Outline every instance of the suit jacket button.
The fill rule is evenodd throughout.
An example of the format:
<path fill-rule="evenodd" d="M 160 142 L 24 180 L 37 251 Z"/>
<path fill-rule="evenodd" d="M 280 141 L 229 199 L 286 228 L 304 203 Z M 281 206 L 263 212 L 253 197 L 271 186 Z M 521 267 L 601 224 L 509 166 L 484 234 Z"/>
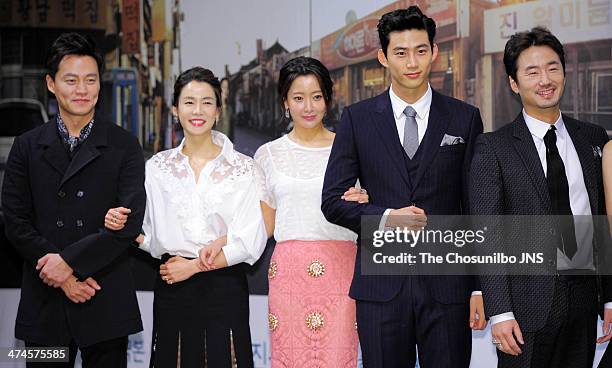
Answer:
<path fill-rule="evenodd" d="M 553 265 L 555 264 L 554 260 L 550 259 L 548 262 L 548 264 L 552 266 Z"/>
<path fill-rule="evenodd" d="M 66 195 L 66 193 L 65 192 L 60 190 L 58 193 L 58 195 L 60 198 L 64 198 Z"/>
<path fill-rule="evenodd" d="M 82 198 L 84 196 L 84 192 L 79 190 L 76 194 L 77 197 Z"/>
<path fill-rule="evenodd" d="M 56 225 L 58 228 L 62 228 L 64 225 L 63 221 L 62 220 L 58 220 L 56 223 Z"/>
<path fill-rule="evenodd" d="M 79 227 L 83 227 L 83 221 L 81 220 L 77 220 L 76 222 L 76 226 Z"/>
<path fill-rule="evenodd" d="M 555 234 L 555 230 L 552 228 L 549 230 L 550 234 L 554 236 Z"/>

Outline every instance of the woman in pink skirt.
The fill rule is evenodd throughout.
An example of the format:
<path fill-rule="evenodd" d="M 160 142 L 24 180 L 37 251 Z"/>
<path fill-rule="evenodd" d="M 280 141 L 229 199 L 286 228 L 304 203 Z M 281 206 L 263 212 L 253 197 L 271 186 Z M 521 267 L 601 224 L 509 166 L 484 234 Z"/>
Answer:
<path fill-rule="evenodd" d="M 262 195 L 264 217 L 269 237 L 273 233 L 277 242 L 268 271 L 269 285 L 269 327 L 271 335 L 272 367 L 357 367 L 358 341 L 355 317 L 355 303 L 348 295 L 356 257 L 355 233 L 326 221 L 320 209 L 323 180 L 335 134 L 323 127 L 323 119 L 331 102 L 333 84 L 328 71 L 318 60 L 306 57 L 298 57 L 287 62 L 280 71 L 278 90 L 285 117 L 292 120 L 293 128 L 289 134 L 261 146 L 255 154 L 255 159 L 262 169 L 264 175 L 262 179 L 264 191 Z M 345 194 L 345 200 L 368 202 L 365 190 L 350 188 Z"/>

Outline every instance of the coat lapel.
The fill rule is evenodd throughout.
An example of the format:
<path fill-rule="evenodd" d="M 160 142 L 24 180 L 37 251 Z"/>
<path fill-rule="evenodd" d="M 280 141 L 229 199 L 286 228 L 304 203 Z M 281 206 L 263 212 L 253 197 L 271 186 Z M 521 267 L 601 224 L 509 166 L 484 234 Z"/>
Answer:
<path fill-rule="evenodd" d="M 389 94 L 387 89 L 387 91 L 376 98 L 375 106 L 375 110 L 373 113 L 373 119 L 376 123 L 376 127 L 389 154 L 390 159 L 396 166 L 402 178 L 409 187 L 410 185 L 407 169 L 404 160 L 405 153 L 401 144 L 395 122 Z"/>
<path fill-rule="evenodd" d="M 57 131 L 57 123 L 56 119 L 50 119 L 45 125 L 43 130 L 42 130 L 38 140 L 38 144 L 46 147 L 42 155 L 44 161 L 45 161 L 60 174 L 63 175 L 68 167 L 70 162 L 69 158 L 64 147 Z"/>
<path fill-rule="evenodd" d="M 413 189 L 415 191 L 417 187 L 428 167 L 430 166 L 440 147 L 442 140 L 450 122 L 450 114 L 447 106 L 443 99 L 442 95 L 432 90 L 432 100 L 429 115 L 428 123 L 426 132 L 418 149 L 422 149 L 421 155 L 421 159 Z"/>
<path fill-rule="evenodd" d="M 598 212 L 598 185 L 596 177 L 597 168 L 594 158 L 594 153 L 593 148 L 588 139 L 582 133 L 579 122 L 566 116 L 563 116 L 563 121 L 578 155 L 581 166 L 585 184 L 588 194 L 592 213 L 595 214 Z"/>
<path fill-rule="evenodd" d="M 72 159 L 62 178 L 60 186 L 62 186 L 67 181 L 75 175 L 87 165 L 94 160 L 101 154 L 97 147 L 107 145 L 107 134 L 108 124 L 102 121 L 96 121 L 93 125 L 90 135 L 82 144 Z"/>
<path fill-rule="evenodd" d="M 536 188 L 536 190 L 545 208 L 550 209 L 551 207 L 551 202 L 545 176 L 542 165 L 530 132 L 525 122 L 521 111 L 513 123 L 514 127 L 513 133 L 514 139 L 514 146 L 520 157 L 526 169 L 531 180 Z"/>

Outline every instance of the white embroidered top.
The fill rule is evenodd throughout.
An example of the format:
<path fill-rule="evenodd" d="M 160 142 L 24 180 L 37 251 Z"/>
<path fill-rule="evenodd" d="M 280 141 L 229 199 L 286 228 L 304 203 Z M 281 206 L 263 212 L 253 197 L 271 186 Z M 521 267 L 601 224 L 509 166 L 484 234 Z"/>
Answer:
<path fill-rule="evenodd" d="M 263 170 L 264 176 L 260 180 L 260 186 L 263 190 L 261 196 L 263 201 L 276 210 L 276 216 L 274 236 L 277 242 L 289 240 L 347 240 L 354 241 L 358 238 L 354 232 L 331 223 L 326 220 L 321 210 L 321 198 L 324 176 L 332 146 L 317 148 L 307 147 L 297 144 L 286 135 L 260 147 L 255 154 L 255 160 Z"/>
<path fill-rule="evenodd" d="M 197 181 L 188 159 L 182 152 L 184 141 L 176 148 L 158 153 L 147 162 L 145 184 L 147 200 L 143 229 L 145 233 L 145 240 L 140 247 L 158 259 L 165 253 L 193 258 L 198 257 L 199 250 L 205 245 L 222 236 L 227 234 L 227 245 L 222 248 L 229 266 L 243 262 L 251 264 L 255 263 L 264 250 L 267 238 L 260 206 L 260 189 L 258 189 L 255 173 L 259 169 L 251 158 L 235 151 L 230 140 L 220 132 L 212 131 L 213 142 L 222 147 L 221 153 L 203 168 Z"/>

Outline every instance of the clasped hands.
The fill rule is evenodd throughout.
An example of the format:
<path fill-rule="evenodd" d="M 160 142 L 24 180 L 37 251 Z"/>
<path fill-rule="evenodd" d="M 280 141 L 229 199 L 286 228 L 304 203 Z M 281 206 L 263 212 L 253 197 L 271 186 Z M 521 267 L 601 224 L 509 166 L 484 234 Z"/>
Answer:
<path fill-rule="evenodd" d="M 39 259 L 36 266 L 36 270 L 40 270 L 39 276 L 44 283 L 55 288 L 60 287 L 68 299 L 75 303 L 83 303 L 91 299 L 101 288 L 99 284 L 94 279 L 90 277 L 81 282 L 73 274 L 73 270 L 63 259 L 58 253 L 49 253 Z"/>
<path fill-rule="evenodd" d="M 384 227 L 393 228 L 404 228 L 410 230 L 422 230 L 427 224 L 427 217 L 424 210 L 418 207 L 413 205 L 397 209 L 392 209 L 389 213 Z"/>
<path fill-rule="evenodd" d="M 191 277 L 197 273 L 210 271 L 228 266 L 224 253 L 222 252 L 222 248 L 227 242 L 227 236 L 223 236 L 206 245 L 199 250 L 199 257 L 194 259 L 187 259 L 180 256 L 174 256 L 160 266 L 160 273 L 162 280 L 169 284 L 183 281 Z"/>
<path fill-rule="evenodd" d="M 199 258 L 193 259 L 187 259 L 180 256 L 174 256 L 160 266 L 159 272 L 162 280 L 169 284 L 183 281 L 191 277 L 196 273 L 209 271 L 227 266 L 227 262 L 225 256 L 221 250 L 223 246 L 227 243 L 227 237 L 223 236 L 199 249 Z M 124 228 L 131 210 L 124 207 L 110 208 L 105 217 L 105 227 L 116 232 Z M 136 240 L 138 243 L 142 243 L 143 239 L 141 234 Z"/>

